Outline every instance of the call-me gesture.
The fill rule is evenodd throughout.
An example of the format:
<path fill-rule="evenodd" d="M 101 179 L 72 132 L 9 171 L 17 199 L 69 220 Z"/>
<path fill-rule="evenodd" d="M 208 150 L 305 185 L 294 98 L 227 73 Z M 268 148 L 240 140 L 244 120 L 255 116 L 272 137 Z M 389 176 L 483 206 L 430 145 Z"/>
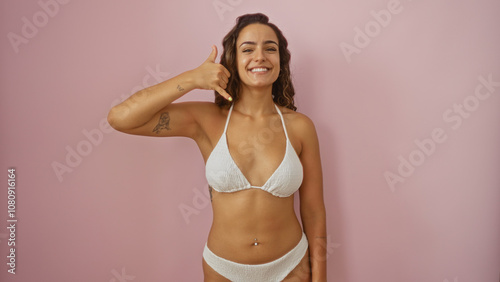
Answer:
<path fill-rule="evenodd" d="M 197 132 L 199 124 L 196 120 L 202 118 L 195 113 L 205 112 L 202 107 L 207 108 L 209 104 L 203 103 L 172 103 L 176 100 L 194 89 L 214 90 L 226 99 L 232 102 L 232 97 L 225 91 L 231 74 L 224 66 L 215 62 L 217 55 L 217 48 L 212 45 L 212 52 L 205 62 L 198 67 L 182 73 L 174 77 L 152 86 L 138 91 L 121 103 L 113 107 L 108 114 L 108 122 L 116 130 L 131 134 L 150 136 L 181 136 L 194 137 L 193 132 Z"/>
<path fill-rule="evenodd" d="M 233 101 L 231 97 L 225 90 L 227 87 L 228 82 L 231 75 L 229 71 L 222 65 L 215 62 L 218 53 L 216 45 L 212 46 L 212 51 L 206 61 L 197 68 L 193 70 L 194 80 L 196 88 L 210 90 L 214 90 L 229 101 Z"/>

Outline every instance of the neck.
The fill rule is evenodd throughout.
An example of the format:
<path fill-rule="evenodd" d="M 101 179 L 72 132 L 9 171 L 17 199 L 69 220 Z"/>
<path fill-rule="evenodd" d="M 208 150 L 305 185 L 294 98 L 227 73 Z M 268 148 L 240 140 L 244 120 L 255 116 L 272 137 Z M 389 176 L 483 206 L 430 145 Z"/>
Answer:
<path fill-rule="evenodd" d="M 272 98 L 272 85 L 265 88 L 252 88 L 244 87 L 241 89 L 240 96 L 237 103 L 234 106 L 240 113 L 251 116 L 259 116 L 264 115 L 275 112 L 274 102 Z"/>

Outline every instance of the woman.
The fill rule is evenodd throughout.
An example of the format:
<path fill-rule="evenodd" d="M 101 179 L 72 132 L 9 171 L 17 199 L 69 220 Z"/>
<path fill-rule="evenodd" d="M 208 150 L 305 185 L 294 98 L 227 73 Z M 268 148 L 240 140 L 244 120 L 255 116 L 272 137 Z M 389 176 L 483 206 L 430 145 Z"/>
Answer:
<path fill-rule="evenodd" d="M 139 91 L 123 102 L 110 110 L 108 120 L 112 127 L 125 133 L 150 136 L 183 136 L 191 138 L 196 142 L 205 161 L 213 212 L 213 222 L 203 254 L 202 264 L 206 281 L 326 281 L 326 219 L 322 188 L 322 173 L 317 135 L 312 121 L 304 115 L 296 112 L 293 99 L 294 91 L 290 76 L 288 43 L 279 29 L 268 21 L 268 17 L 262 14 L 248 14 L 238 18 L 235 26 L 223 40 L 223 51 L 220 64 L 215 63 L 218 49 L 214 46 L 207 60 L 198 67 L 161 83 Z M 172 103 L 193 89 L 215 90 L 215 102 L 194 102 Z M 304 232 L 294 212 L 294 193 L 298 189 L 300 198 L 300 211 Z"/>

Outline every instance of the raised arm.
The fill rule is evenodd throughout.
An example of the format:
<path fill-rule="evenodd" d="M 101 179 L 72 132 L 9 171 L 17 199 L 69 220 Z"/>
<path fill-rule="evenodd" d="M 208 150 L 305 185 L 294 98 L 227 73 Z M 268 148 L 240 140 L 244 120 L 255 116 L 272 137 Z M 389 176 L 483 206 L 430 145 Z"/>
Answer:
<path fill-rule="evenodd" d="M 207 112 L 202 109 L 208 103 L 196 102 L 172 103 L 176 100 L 193 89 L 200 89 L 215 90 L 227 99 L 231 99 L 230 95 L 225 91 L 230 74 L 225 67 L 214 62 L 217 56 L 217 48 L 213 45 L 211 54 L 205 62 L 195 69 L 182 73 L 175 77 L 137 92 L 121 103 L 112 108 L 108 115 L 108 122 L 115 130 L 130 134 L 150 136 L 182 136 L 194 138 L 199 128 L 199 119 Z"/>

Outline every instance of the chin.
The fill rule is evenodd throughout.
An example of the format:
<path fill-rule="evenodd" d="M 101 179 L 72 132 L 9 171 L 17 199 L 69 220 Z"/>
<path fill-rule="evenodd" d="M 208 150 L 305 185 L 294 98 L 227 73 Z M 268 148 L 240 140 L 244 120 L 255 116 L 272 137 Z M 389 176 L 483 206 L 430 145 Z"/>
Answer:
<path fill-rule="evenodd" d="M 272 88 L 273 83 L 245 83 L 246 88 L 257 89 Z"/>
<path fill-rule="evenodd" d="M 272 89 L 272 85 L 277 81 L 277 78 L 273 80 L 261 81 L 250 80 L 248 79 L 245 81 L 240 79 L 241 81 L 246 87 L 251 88 L 264 88 L 271 87 Z"/>

